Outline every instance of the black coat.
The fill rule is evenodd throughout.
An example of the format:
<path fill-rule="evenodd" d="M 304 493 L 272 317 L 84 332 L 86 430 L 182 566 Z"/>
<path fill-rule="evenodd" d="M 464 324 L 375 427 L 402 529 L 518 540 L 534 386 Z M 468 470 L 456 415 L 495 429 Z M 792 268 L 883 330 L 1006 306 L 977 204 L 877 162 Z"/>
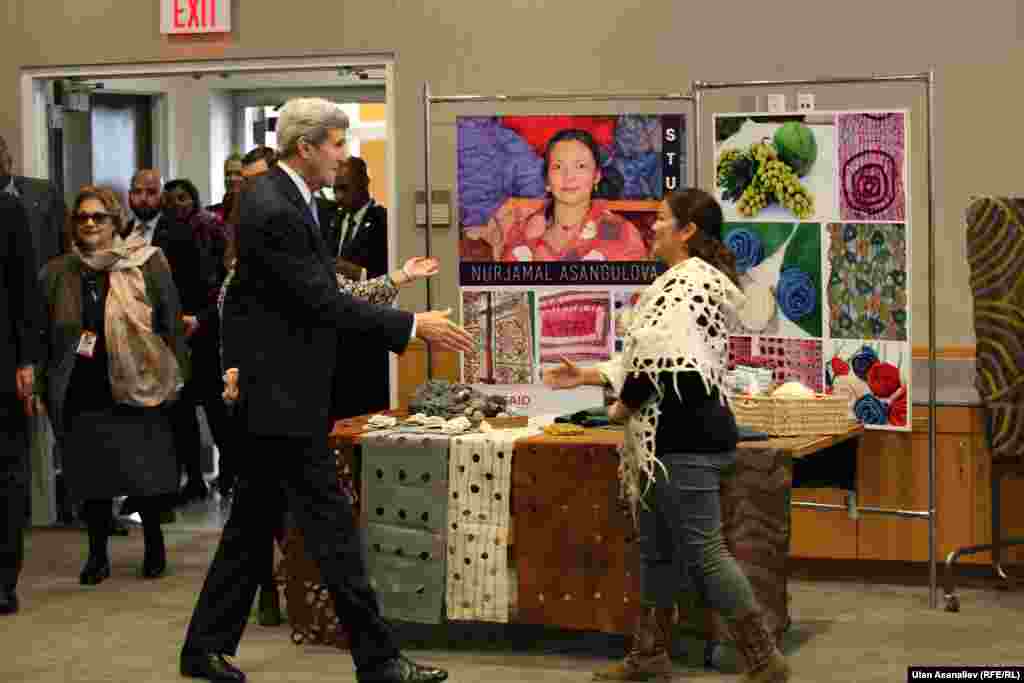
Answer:
<path fill-rule="evenodd" d="M 338 291 L 333 257 L 327 250 L 309 208 L 292 179 L 278 166 L 268 173 L 250 180 L 250 190 L 243 195 L 241 207 L 237 284 L 226 301 L 223 321 L 224 367 L 240 367 L 241 411 L 249 433 L 310 438 L 324 436 L 339 347 L 343 347 L 346 337 L 359 337 L 394 352 L 403 352 L 411 337 L 413 314 L 367 303 Z"/>
<path fill-rule="evenodd" d="M 341 258 L 366 268 L 369 279 L 388 273 L 388 240 L 387 209 L 373 202 L 364 215 L 355 236 L 340 254 Z M 340 210 L 337 203 L 323 201 L 320 205 L 321 211 L 321 224 L 325 232 L 325 241 L 332 256 L 338 256 L 341 237 L 341 231 L 345 224 L 346 214 Z M 326 216 L 331 220 L 322 220 Z"/>
<path fill-rule="evenodd" d="M 36 260 L 28 218 L 20 200 L 6 193 L 0 192 L 0 420 L 10 417 L 7 413 L 19 404 L 13 400 L 16 395 L 15 373 L 17 368 L 35 364 L 37 373 L 43 371 L 38 365 L 42 358 L 42 340 L 41 335 L 43 310 L 40 286 L 37 279 Z"/>
<path fill-rule="evenodd" d="M 27 212 L 36 258 L 36 273 L 52 258 L 65 253 L 65 235 L 67 212 L 63 198 L 53 185 L 47 180 L 17 176 L 13 176 L 13 182 Z"/>

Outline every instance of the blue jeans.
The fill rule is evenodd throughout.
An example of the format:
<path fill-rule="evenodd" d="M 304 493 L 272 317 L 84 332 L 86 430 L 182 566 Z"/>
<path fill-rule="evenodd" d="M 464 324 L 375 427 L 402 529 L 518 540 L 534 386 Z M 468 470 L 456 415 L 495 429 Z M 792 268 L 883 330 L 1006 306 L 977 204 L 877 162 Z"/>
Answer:
<path fill-rule="evenodd" d="M 720 484 L 723 470 L 735 464 L 736 451 L 718 453 L 674 453 L 660 457 L 669 474 L 668 480 L 658 467 L 655 478 L 638 512 L 639 539 L 641 558 L 640 582 L 642 603 L 649 607 L 672 607 L 682 588 L 689 586 L 700 594 L 706 604 L 728 619 L 757 610 L 757 606 L 749 581 L 727 548 L 721 531 Z"/>

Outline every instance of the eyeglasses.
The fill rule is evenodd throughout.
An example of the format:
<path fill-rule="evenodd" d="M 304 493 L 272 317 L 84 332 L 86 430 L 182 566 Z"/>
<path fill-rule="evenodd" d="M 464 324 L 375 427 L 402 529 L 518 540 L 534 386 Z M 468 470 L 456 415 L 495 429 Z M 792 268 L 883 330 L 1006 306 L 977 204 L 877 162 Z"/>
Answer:
<path fill-rule="evenodd" d="M 91 220 L 97 225 L 105 225 L 111 223 L 114 217 L 113 214 L 102 212 L 91 213 L 77 212 L 72 216 L 75 223 L 79 225 L 85 225 Z"/>

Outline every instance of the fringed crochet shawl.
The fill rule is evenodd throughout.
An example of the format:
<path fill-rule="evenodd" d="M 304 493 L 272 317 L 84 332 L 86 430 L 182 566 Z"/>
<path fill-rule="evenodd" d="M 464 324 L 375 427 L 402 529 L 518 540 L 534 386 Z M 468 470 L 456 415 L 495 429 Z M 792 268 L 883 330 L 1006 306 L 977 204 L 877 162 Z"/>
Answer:
<path fill-rule="evenodd" d="M 629 418 L 620 460 L 619 474 L 623 497 L 628 501 L 634 516 L 659 467 L 668 474 L 656 455 L 656 434 L 665 390 L 658 378 L 663 372 L 673 373 L 673 389 L 679 396 L 678 375 L 682 372 L 697 372 L 709 394 L 716 388 L 723 403 L 727 401 L 725 382 L 728 359 L 728 335 L 745 300 L 743 293 L 727 276 L 698 257 L 691 257 L 663 273 L 641 295 L 627 331 L 622 355 L 597 367 L 619 395 L 628 373 L 641 373 L 653 383 L 657 393 Z"/>

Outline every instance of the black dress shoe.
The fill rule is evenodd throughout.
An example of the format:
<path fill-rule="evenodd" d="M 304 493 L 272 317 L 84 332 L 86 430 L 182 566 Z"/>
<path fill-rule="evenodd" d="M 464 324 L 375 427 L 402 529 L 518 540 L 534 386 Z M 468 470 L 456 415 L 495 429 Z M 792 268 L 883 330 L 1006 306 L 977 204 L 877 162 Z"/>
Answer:
<path fill-rule="evenodd" d="M 108 558 L 98 558 L 90 556 L 82 570 L 80 576 L 80 583 L 83 585 L 97 585 L 110 576 L 111 570 Z"/>
<path fill-rule="evenodd" d="M 399 656 L 386 661 L 382 666 L 370 671 L 357 673 L 357 679 L 359 683 L 430 683 L 444 681 L 449 677 L 447 671 L 441 669 L 421 666 L 402 656 Z"/>
<path fill-rule="evenodd" d="M 165 555 L 158 557 L 145 556 L 141 574 L 144 579 L 156 579 L 162 577 L 166 572 L 167 564 Z"/>
<path fill-rule="evenodd" d="M 180 673 L 184 676 L 196 678 L 203 678 L 213 681 L 244 683 L 246 676 L 242 671 L 228 662 L 223 654 L 215 653 L 190 653 L 182 652 L 180 660 Z"/>
<path fill-rule="evenodd" d="M 19 609 L 19 602 L 14 589 L 5 589 L 0 589 L 0 615 L 8 615 L 17 613 Z"/>

